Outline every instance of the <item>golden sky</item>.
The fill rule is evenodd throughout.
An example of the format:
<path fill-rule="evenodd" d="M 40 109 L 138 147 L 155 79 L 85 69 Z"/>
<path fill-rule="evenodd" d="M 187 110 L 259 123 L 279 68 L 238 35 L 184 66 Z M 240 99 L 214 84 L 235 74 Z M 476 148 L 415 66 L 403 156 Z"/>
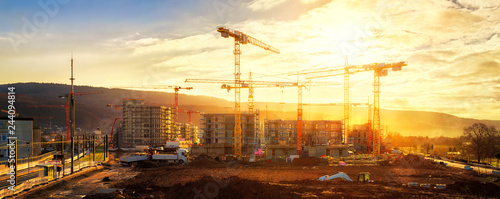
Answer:
<path fill-rule="evenodd" d="M 45 1 L 0 1 L 0 65 L 2 73 L 1 84 L 21 82 L 36 82 L 69 83 L 71 52 L 75 58 L 75 84 L 108 87 L 131 85 L 137 86 L 162 84 L 184 86 L 194 86 L 193 90 L 181 92 L 186 94 L 215 96 L 234 101 L 234 92 L 226 92 L 217 84 L 184 84 L 185 78 L 224 79 L 234 79 L 233 40 L 221 37 L 216 30 L 217 26 L 226 26 L 252 36 L 279 49 L 282 53 L 274 54 L 250 44 L 242 45 L 241 65 L 242 79 L 248 78 L 248 73 L 253 71 L 255 80 L 282 81 L 296 81 L 297 77 L 286 74 L 298 70 L 343 66 L 347 54 L 350 64 L 407 61 L 409 65 L 401 71 L 389 71 L 389 76 L 381 78 L 381 108 L 443 112 L 463 117 L 483 119 L 500 119 L 500 2 L 495 0 L 487 1 L 457 0 L 449 1 L 429 0 L 409 1 L 341 0 L 333 1 L 311 0 L 257 0 L 251 1 L 233 0 L 165 1 L 112 1 L 49 0 Z M 368 97 L 373 98 L 373 72 L 351 75 L 351 102 L 366 102 Z M 343 90 L 341 86 L 333 87 L 314 87 L 304 93 L 304 103 L 343 102 Z M 297 88 L 267 88 L 255 90 L 255 101 L 297 103 Z M 316 79 L 322 81 L 343 82 L 343 76 Z M 247 90 L 242 90 L 242 102 L 246 101 Z"/>

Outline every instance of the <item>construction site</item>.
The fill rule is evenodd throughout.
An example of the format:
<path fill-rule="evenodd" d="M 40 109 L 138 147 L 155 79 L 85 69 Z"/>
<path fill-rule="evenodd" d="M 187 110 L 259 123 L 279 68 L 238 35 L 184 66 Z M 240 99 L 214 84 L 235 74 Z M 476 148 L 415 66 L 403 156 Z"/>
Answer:
<path fill-rule="evenodd" d="M 87 198 L 304 198 L 500 198 L 498 169 L 458 164 L 451 160 L 392 148 L 390 140 L 383 139 L 380 115 L 380 78 L 388 75 L 388 70 L 401 71 L 407 62 L 373 63 L 361 65 L 349 65 L 346 57 L 345 66 L 290 72 L 290 76 L 301 75 L 306 77 L 306 81 L 287 82 L 265 81 L 252 81 L 252 73 L 247 81 L 240 78 L 240 45 L 251 44 L 274 53 L 280 53 L 277 49 L 241 32 L 220 26 L 217 30 L 224 38 L 234 39 L 235 80 L 199 79 L 186 79 L 186 83 L 211 83 L 222 84 L 221 88 L 235 93 L 234 112 L 206 112 L 180 108 L 178 93 L 181 89 L 190 90 L 194 87 L 168 86 L 156 86 L 138 87 L 146 89 L 173 89 L 175 93 L 175 102 L 160 104 L 145 103 L 145 99 L 125 98 L 122 104 L 106 104 L 113 110 L 121 111 L 122 115 L 114 120 L 108 145 L 109 158 L 94 170 L 71 180 L 55 182 L 46 189 L 36 189 L 20 196 L 20 198 L 76 198 L 83 195 Z M 343 107 L 342 118 L 335 120 L 304 120 L 304 111 L 301 92 L 313 86 L 338 86 L 338 83 L 309 81 L 314 78 L 343 76 L 344 103 L 329 104 Z M 294 87 L 298 88 L 296 120 L 272 119 L 263 116 L 260 110 L 254 108 L 254 88 L 274 88 Z M 362 72 L 373 72 L 373 102 L 363 103 L 351 103 L 349 98 L 350 88 L 349 76 Z M 351 125 L 352 106 L 365 106 L 368 111 L 368 121 Z M 249 89 L 247 108 L 241 106 L 241 89 Z M 199 114 L 200 126 L 193 125 L 192 113 Z M 188 114 L 189 122 L 180 122 L 179 113 Z"/>
<path fill-rule="evenodd" d="M 269 2 L 261 0 L 238 2 L 217 0 L 209 2 L 214 10 L 194 9 L 197 14 L 210 13 L 210 17 L 197 17 L 169 7 L 158 12 L 168 11 L 169 15 L 144 16 L 139 21 L 153 21 L 155 25 L 141 25 L 125 33 L 115 34 L 134 25 L 115 20 L 112 24 L 122 24 L 118 28 L 88 35 L 101 35 L 98 45 L 81 49 L 100 49 L 96 55 L 84 54 L 74 66 L 73 50 L 70 61 L 71 85 L 43 85 L 53 90 L 39 91 L 36 83 L 19 83 L 19 88 L 8 86 L 6 118 L 0 116 L 0 176 L 3 180 L 0 198 L 80 198 L 91 199 L 114 198 L 160 199 L 181 198 L 210 199 L 249 198 L 500 198 L 500 132 L 494 128 L 496 112 L 479 103 L 496 104 L 498 86 L 494 85 L 488 90 L 466 93 L 456 79 L 475 79 L 471 84 L 483 86 L 487 84 L 469 76 L 498 66 L 498 60 L 476 60 L 454 48 L 460 44 L 472 45 L 466 51 L 472 53 L 479 41 L 498 39 L 496 32 L 478 39 L 465 36 L 448 39 L 434 38 L 442 24 L 476 27 L 487 14 L 468 20 L 452 21 L 470 10 L 479 12 L 496 7 L 483 5 L 475 7 L 463 2 L 446 2 L 447 12 L 434 15 L 423 21 L 432 25 L 410 30 L 407 20 L 420 17 L 403 18 L 399 16 L 414 12 L 420 4 L 401 11 L 399 4 L 384 6 L 380 10 L 395 9 L 396 13 L 365 15 L 376 3 L 349 1 L 338 4 L 334 1 Z M 35 13 L 32 22 L 23 16 L 22 37 L 11 32 L 2 40 L 10 40 L 17 53 L 19 44 L 28 42 L 27 29 L 37 34 L 31 23 L 42 26 L 40 14 L 57 15 L 63 2 L 38 2 L 44 11 Z M 82 85 L 96 80 L 83 79 L 93 74 L 107 85 L 75 86 L 76 75 Z M 449 69 L 481 62 L 480 70 L 464 69 L 460 74 Z M 286 5 L 282 8 L 298 13 L 275 18 L 276 5 Z M 136 5 L 115 19 L 126 18 L 142 6 Z M 263 21 L 239 20 L 248 16 L 261 16 Z M 358 29 L 336 34 L 354 23 Z M 469 110 L 488 112 L 486 116 L 469 114 Z M 108 55 L 102 71 L 98 58 Z M 38 122 L 42 119 L 58 117 L 60 121 Z M 15 133 L 15 120 L 19 120 L 17 137 L 9 137 Z M 57 34 L 44 30 L 47 37 L 57 38 Z M 182 28 L 173 27 L 174 21 L 183 21 Z M 23 39 L 17 45 L 10 35 Z M 153 4 L 145 7 L 152 10 L 162 6 Z M 441 70 L 428 66 L 449 65 Z M 403 28 L 389 28 L 403 22 Z M 435 32 L 429 36 L 423 33 L 429 29 Z M 66 89 L 62 95 L 54 95 L 62 88 Z M 204 26 L 216 22 L 224 26 Z M 440 19 L 438 24 L 429 23 L 435 18 Z M 111 64 L 124 66 L 120 68 L 107 67 Z M 194 5 L 175 2 L 188 8 Z M 116 17 L 100 16 L 105 21 Z M 45 29 L 54 29 L 59 26 L 51 25 Z M 423 89 L 424 82 L 433 82 Z M 476 34 L 479 29 L 465 33 Z M 160 18 L 171 21 L 155 21 Z"/>

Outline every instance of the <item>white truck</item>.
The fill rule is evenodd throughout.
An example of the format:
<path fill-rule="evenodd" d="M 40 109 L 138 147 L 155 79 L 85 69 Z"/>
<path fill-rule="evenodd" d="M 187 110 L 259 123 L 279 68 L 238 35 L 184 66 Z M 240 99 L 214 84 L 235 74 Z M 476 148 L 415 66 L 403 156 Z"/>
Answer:
<path fill-rule="evenodd" d="M 136 164 L 141 161 L 149 159 L 146 153 L 131 153 L 133 154 L 128 154 L 130 155 L 120 157 L 120 161 L 122 165 L 127 165 Z"/>
<path fill-rule="evenodd" d="M 161 165 L 176 164 L 182 164 L 187 162 L 187 152 L 185 149 L 175 148 L 166 148 L 168 149 L 158 150 L 156 154 L 151 155 L 151 160 L 157 162 Z"/>

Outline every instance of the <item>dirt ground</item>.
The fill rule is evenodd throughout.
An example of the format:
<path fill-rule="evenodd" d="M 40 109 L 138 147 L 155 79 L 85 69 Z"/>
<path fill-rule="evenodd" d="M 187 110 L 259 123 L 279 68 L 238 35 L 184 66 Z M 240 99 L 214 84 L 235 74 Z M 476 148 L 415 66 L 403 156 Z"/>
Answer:
<path fill-rule="evenodd" d="M 84 198 L 197 198 L 201 199 L 210 198 L 449 198 L 453 197 L 472 198 L 484 197 L 495 198 L 500 198 L 500 187 L 496 178 L 496 182 L 489 182 L 483 177 L 475 176 L 475 173 L 441 166 L 415 160 L 411 158 L 402 159 L 389 166 L 300 166 L 283 163 L 266 163 L 240 164 L 234 161 L 224 162 L 207 158 L 202 161 L 193 161 L 187 165 L 152 168 L 134 168 L 141 173 L 133 178 L 111 185 L 116 188 L 124 188 L 126 192 L 103 195 L 89 195 Z M 344 172 L 355 181 L 351 182 L 341 179 L 336 179 L 323 182 L 317 180 L 320 176 L 335 174 L 339 172 Z M 361 172 L 370 172 L 373 182 L 357 182 L 357 175 Z M 412 182 L 420 184 L 427 183 L 431 187 L 411 186 Z M 447 188 L 439 189 L 433 188 L 437 184 L 445 184 Z"/>
<path fill-rule="evenodd" d="M 429 163 L 413 156 L 404 157 L 387 166 L 330 166 L 318 160 L 312 160 L 315 165 L 300 160 L 303 164 L 275 163 L 260 162 L 256 163 L 240 163 L 234 160 L 223 161 L 206 156 L 200 156 L 186 165 L 170 166 L 159 167 L 154 164 L 139 164 L 135 167 L 123 167 L 114 161 L 103 171 L 45 190 L 30 198 L 88 198 L 92 199 L 109 198 L 182 198 L 207 199 L 216 198 L 362 198 L 500 198 L 500 187 L 498 177 L 478 176 L 474 172 L 451 168 Z M 323 182 L 317 180 L 320 176 L 335 174 L 339 172 L 345 172 L 353 181 L 347 181 L 343 179 L 335 179 Z M 357 182 L 357 177 L 359 172 L 370 172 L 372 182 Z M 97 189 L 110 188 L 124 189 L 126 191 L 104 194 L 97 194 Z M 436 184 L 446 184 L 445 189 L 438 189 L 434 188 Z M 103 177 L 109 177 L 109 181 L 103 181 Z M 419 186 L 427 183 L 429 187 Z M 418 186 L 410 185 L 418 182 Z"/>

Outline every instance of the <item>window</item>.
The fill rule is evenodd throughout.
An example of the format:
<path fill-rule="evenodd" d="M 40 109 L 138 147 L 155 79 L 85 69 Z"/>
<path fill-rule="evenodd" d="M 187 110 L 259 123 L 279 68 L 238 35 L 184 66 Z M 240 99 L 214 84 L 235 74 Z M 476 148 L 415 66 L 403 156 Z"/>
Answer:
<path fill-rule="evenodd" d="M 0 141 L 7 141 L 7 134 L 1 134 L 0 137 Z"/>

